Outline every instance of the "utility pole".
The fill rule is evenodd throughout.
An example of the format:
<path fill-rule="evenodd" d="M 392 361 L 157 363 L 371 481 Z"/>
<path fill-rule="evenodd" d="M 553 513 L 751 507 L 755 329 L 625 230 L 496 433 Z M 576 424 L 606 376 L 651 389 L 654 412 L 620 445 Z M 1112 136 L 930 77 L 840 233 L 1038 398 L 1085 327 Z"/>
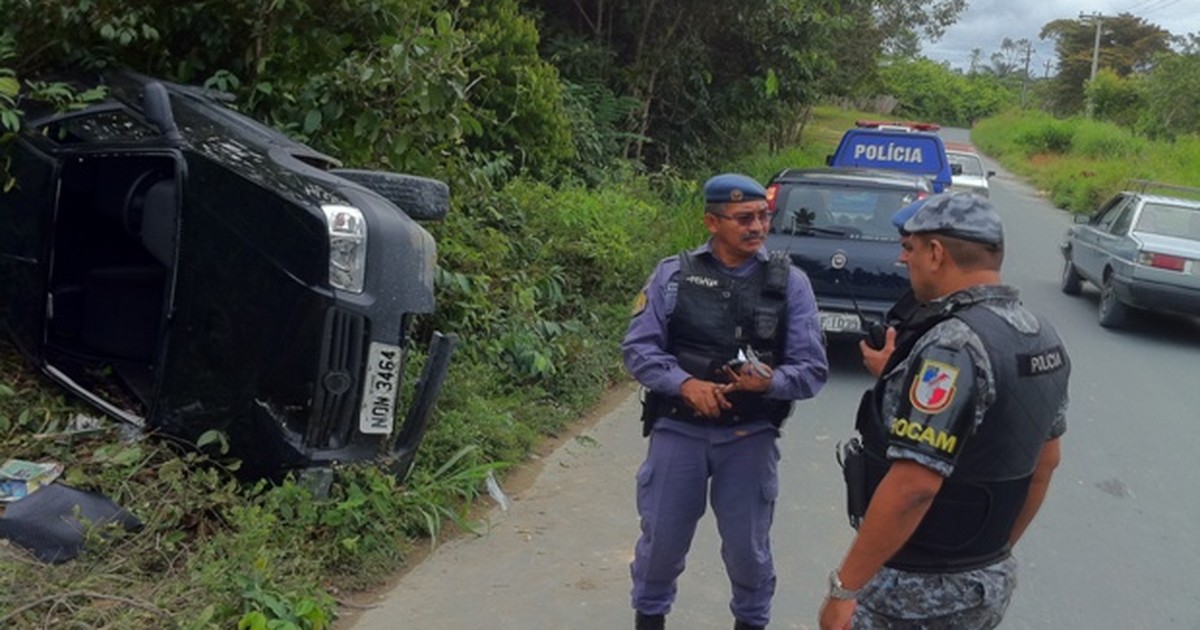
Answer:
<path fill-rule="evenodd" d="M 1047 59 L 1044 63 L 1044 78 L 1048 78 L 1048 74 L 1053 60 Z"/>
<path fill-rule="evenodd" d="M 1021 102 L 1021 107 L 1023 110 L 1026 106 L 1026 99 L 1028 84 L 1030 79 L 1029 68 L 1033 50 L 1030 42 L 1026 41 L 1025 57 L 1024 62 L 1024 70 L 1022 79 Z"/>
<path fill-rule="evenodd" d="M 1078 17 L 1082 21 L 1094 21 L 1096 28 L 1090 78 L 1089 81 L 1094 80 L 1098 70 L 1099 51 L 1102 31 L 1102 24 L 1104 19 L 1113 19 L 1113 16 L 1105 16 L 1095 11 L 1090 15 L 1085 15 L 1081 12 Z M 1093 106 L 1090 99 L 1087 104 L 1087 112 L 1089 119 L 1092 115 L 1093 111 Z"/>

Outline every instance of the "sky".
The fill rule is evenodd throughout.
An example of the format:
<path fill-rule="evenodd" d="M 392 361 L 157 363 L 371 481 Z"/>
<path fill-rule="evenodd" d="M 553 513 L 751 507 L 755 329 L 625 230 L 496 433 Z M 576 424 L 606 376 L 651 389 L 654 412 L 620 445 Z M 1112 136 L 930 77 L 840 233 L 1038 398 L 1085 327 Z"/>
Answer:
<path fill-rule="evenodd" d="M 936 42 L 923 42 L 921 54 L 936 61 L 949 62 L 954 68 L 968 69 L 971 49 L 981 48 L 983 63 L 988 63 L 992 53 L 999 51 L 1004 37 L 1014 40 L 1027 39 L 1035 46 L 1030 65 L 1030 72 L 1036 76 L 1054 75 L 1056 59 L 1052 40 L 1039 40 L 1038 35 L 1045 24 L 1058 19 L 1078 19 L 1081 13 L 1087 15 L 1115 16 L 1121 13 L 1131 13 L 1176 35 L 1200 32 L 1200 12 L 1195 8 L 1196 0 L 967 0 L 967 7 L 956 23 L 948 28 L 944 36 Z"/>

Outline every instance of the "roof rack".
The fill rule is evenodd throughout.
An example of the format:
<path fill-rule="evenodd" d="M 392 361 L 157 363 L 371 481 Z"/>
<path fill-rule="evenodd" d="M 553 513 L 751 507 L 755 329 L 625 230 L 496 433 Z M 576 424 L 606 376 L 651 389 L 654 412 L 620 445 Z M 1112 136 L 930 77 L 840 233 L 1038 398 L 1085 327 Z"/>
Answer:
<path fill-rule="evenodd" d="M 1137 192 L 1145 193 L 1150 189 L 1176 191 L 1200 195 L 1200 188 L 1183 186 L 1142 179 L 1129 179 L 1128 182 L 1130 189 L 1136 188 Z"/>

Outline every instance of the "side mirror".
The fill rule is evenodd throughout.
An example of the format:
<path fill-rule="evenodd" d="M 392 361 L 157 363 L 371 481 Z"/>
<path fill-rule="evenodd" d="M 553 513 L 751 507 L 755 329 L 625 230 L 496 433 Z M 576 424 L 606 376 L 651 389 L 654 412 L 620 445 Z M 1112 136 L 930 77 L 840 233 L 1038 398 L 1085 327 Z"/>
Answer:
<path fill-rule="evenodd" d="M 951 164 L 951 171 L 952 175 L 962 175 L 963 169 L 962 164 Z"/>
<path fill-rule="evenodd" d="M 834 155 L 830 154 L 829 154 L 825 156 L 825 162 L 826 166 L 833 166 Z"/>
<path fill-rule="evenodd" d="M 990 179 L 992 177 L 997 173 L 994 171 L 987 171 L 986 176 L 986 178 Z"/>
<path fill-rule="evenodd" d="M 1085 214 L 1073 214 L 1073 223 L 1078 224 L 1085 224 L 1090 223 L 1091 219 L 1091 215 Z"/>
<path fill-rule="evenodd" d="M 143 97 L 143 107 L 146 118 L 157 127 L 162 134 L 169 140 L 173 142 L 181 142 L 182 138 L 174 119 L 170 104 L 170 99 L 165 87 L 158 81 L 149 83 L 145 87 Z"/>

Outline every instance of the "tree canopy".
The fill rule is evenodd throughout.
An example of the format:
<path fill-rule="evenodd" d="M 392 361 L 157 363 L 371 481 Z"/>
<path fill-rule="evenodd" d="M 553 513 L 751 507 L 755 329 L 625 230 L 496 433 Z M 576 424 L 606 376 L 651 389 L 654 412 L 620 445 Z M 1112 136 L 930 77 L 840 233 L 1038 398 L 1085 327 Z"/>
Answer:
<path fill-rule="evenodd" d="M 1122 13 L 1113 18 L 1063 19 L 1050 22 L 1043 27 L 1040 34 L 1041 39 L 1054 39 L 1059 71 L 1052 83 L 1050 94 L 1052 111 L 1059 113 L 1077 113 L 1085 106 L 1085 83 L 1090 79 L 1093 55 L 1095 48 L 1096 20 L 1100 20 L 1101 30 L 1098 66 L 1110 69 L 1119 77 L 1150 70 L 1157 54 L 1170 51 L 1171 33 L 1130 13 Z"/>

